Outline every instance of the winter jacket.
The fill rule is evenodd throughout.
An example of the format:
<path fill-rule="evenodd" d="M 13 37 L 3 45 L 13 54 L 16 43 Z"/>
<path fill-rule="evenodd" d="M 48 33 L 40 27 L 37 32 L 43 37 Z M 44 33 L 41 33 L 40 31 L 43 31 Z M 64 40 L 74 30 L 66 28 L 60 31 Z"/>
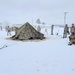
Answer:
<path fill-rule="evenodd" d="M 73 26 L 72 26 L 70 31 L 71 33 L 75 33 L 75 27 Z"/>

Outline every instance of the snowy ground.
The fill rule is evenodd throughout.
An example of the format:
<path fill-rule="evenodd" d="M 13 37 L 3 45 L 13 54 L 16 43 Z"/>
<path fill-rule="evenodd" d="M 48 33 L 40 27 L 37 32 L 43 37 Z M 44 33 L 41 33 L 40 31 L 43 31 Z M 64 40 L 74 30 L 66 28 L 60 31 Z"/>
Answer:
<path fill-rule="evenodd" d="M 61 38 L 63 33 L 63 29 L 61 28 L 55 28 L 54 31 L 54 35 L 51 36 L 50 33 L 50 29 L 48 29 L 48 36 L 44 31 L 44 30 L 43 28 L 41 32 L 44 33 L 47 38 L 46 40 L 40 41 L 34 41 L 30 42 L 32 41 L 25 42 L 19 41 L 8 40 L 4 39 L 11 36 L 7 36 L 5 30 L 1 31 L 0 32 L 0 46 L 1 48 L 4 44 L 8 44 L 6 45 L 10 46 L 2 49 L 0 49 L 0 75 L 75 75 L 75 45 L 69 46 L 68 45 L 69 39 L 67 38 L 65 39 Z M 57 32 L 59 32 L 59 35 L 56 35 Z M 12 36 L 14 33 L 15 32 L 12 32 Z"/>

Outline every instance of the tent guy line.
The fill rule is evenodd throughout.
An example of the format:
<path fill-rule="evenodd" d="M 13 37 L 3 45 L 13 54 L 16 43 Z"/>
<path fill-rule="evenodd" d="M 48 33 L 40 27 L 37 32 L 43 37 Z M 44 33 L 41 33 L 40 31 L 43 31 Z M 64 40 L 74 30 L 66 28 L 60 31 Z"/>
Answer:
<path fill-rule="evenodd" d="M 11 43 L 9 42 L 5 44 L 1 47 L 0 46 L 0 50 L 4 49 L 5 48 L 13 46 L 18 44 L 22 42 L 16 43 Z"/>

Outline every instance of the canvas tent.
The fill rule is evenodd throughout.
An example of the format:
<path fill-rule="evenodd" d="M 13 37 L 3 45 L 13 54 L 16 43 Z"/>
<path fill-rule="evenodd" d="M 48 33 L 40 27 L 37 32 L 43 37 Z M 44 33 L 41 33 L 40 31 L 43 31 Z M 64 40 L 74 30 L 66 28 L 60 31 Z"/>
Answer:
<path fill-rule="evenodd" d="M 12 40 L 13 39 L 25 40 L 32 39 L 41 39 L 41 40 L 45 38 L 44 36 L 45 35 L 39 32 L 27 22 L 28 23 L 26 23 L 16 30 L 16 32 L 14 36 L 12 36 Z"/>

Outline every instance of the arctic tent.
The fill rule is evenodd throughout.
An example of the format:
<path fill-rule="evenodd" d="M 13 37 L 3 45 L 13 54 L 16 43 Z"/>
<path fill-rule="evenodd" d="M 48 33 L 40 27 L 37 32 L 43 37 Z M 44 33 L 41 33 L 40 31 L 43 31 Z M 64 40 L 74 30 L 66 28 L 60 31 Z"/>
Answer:
<path fill-rule="evenodd" d="M 16 40 L 15 39 L 23 40 L 36 39 L 42 39 L 40 40 L 45 39 L 44 34 L 43 34 L 39 32 L 31 25 L 27 22 L 28 23 L 26 23 L 16 30 L 16 32 L 14 36 L 12 36 L 12 39 Z"/>

